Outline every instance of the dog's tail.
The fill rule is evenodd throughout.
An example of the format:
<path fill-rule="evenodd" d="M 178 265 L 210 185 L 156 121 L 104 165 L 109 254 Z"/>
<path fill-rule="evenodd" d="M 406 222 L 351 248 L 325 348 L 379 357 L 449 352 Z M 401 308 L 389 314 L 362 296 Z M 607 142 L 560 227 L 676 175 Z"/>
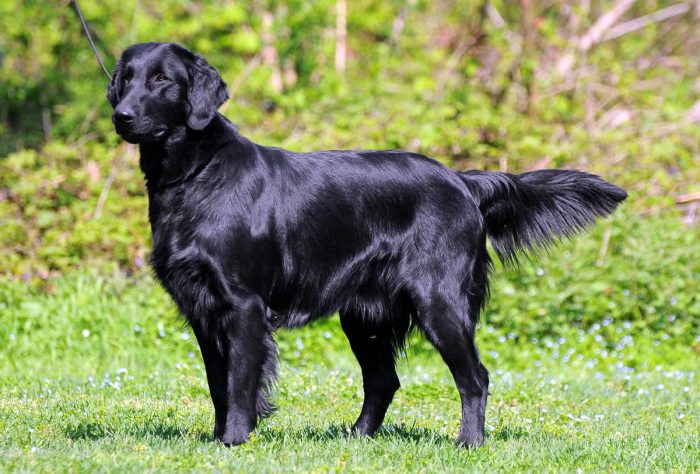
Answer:
<path fill-rule="evenodd" d="M 542 170 L 516 175 L 498 172 L 469 171 L 458 173 L 477 202 L 486 224 L 486 231 L 499 258 L 505 263 L 516 261 L 521 251 L 532 251 L 556 242 L 561 238 L 574 235 L 588 228 L 598 217 L 609 216 L 628 195 L 623 189 L 594 175 L 572 170 Z"/>

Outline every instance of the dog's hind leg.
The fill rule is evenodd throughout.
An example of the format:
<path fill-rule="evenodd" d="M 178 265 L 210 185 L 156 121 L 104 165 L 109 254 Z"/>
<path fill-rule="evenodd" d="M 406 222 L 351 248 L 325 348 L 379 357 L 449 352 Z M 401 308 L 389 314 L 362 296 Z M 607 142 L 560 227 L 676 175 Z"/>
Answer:
<path fill-rule="evenodd" d="M 480 304 L 469 306 L 466 298 L 451 298 L 441 291 L 433 291 L 428 301 L 419 302 L 417 314 L 419 326 L 429 340 L 436 348 L 451 371 L 460 395 L 462 407 L 462 420 L 457 440 L 458 444 L 468 447 L 483 445 L 484 424 L 489 382 L 488 372 L 480 361 L 478 351 L 474 342 L 474 323 L 478 314 Z"/>
<path fill-rule="evenodd" d="M 404 321 L 399 321 L 393 326 L 389 324 L 374 325 L 364 321 L 360 315 L 347 311 L 340 314 L 341 326 L 361 367 L 364 389 L 364 398 L 361 414 L 351 429 L 354 434 L 371 435 L 376 432 L 383 422 L 387 409 L 400 385 L 394 364 L 395 348 L 402 345 L 408 326 L 408 314 Z"/>

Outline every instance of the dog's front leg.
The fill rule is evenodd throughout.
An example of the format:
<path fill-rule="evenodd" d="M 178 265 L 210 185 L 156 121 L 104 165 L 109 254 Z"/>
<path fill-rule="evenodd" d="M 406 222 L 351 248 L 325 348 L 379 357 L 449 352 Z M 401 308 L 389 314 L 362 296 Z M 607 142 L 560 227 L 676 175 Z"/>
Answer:
<path fill-rule="evenodd" d="M 222 442 L 227 446 L 238 445 L 248 441 L 250 432 L 255 428 L 258 416 L 256 405 L 263 380 L 263 367 L 267 357 L 267 353 L 264 341 L 266 336 L 265 315 L 260 298 L 252 297 L 237 298 L 234 308 L 222 315 L 219 337 L 221 342 L 221 347 L 226 364 L 225 385 L 226 401 L 224 405 L 225 414 L 222 418 L 224 422 L 221 438 Z"/>
<path fill-rule="evenodd" d="M 228 310 L 218 312 L 207 318 L 190 318 L 191 324 L 198 341 L 204 363 L 211 396 L 215 412 L 214 438 L 228 445 L 237 445 L 247 441 L 250 433 L 255 427 L 259 413 L 257 405 L 261 402 L 264 377 L 272 375 L 274 371 L 269 367 L 265 373 L 265 363 L 270 366 L 270 344 L 265 342 L 269 335 L 265 326 L 263 306 L 255 297 L 236 298 L 236 304 L 228 306 Z"/>
<path fill-rule="evenodd" d="M 226 390 L 227 370 L 227 362 L 224 356 L 221 343 L 216 332 L 211 332 L 201 319 L 192 321 L 192 327 L 199 344 L 206 371 L 207 379 L 214 408 L 215 416 L 214 438 L 217 440 L 222 440 L 226 421 L 226 416 L 227 394 Z"/>

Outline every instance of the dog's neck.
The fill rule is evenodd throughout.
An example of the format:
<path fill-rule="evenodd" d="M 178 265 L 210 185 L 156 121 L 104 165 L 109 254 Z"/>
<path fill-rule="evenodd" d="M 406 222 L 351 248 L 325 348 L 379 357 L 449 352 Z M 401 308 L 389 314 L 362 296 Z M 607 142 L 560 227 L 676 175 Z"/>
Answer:
<path fill-rule="evenodd" d="M 207 127 L 200 131 L 183 126 L 172 129 L 164 141 L 156 143 L 140 143 L 140 166 L 145 177 L 148 191 L 150 195 L 187 181 L 198 174 L 208 163 L 214 155 L 212 151 L 220 148 L 222 144 L 237 138 L 237 134 L 231 130 L 230 124 L 221 116 L 217 114 Z"/>

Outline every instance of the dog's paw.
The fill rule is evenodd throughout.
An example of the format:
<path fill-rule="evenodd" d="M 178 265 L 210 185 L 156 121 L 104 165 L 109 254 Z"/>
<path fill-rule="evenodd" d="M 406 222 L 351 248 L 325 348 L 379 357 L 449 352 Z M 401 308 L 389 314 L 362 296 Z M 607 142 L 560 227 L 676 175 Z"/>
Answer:
<path fill-rule="evenodd" d="M 240 445 L 245 443 L 249 441 L 249 437 L 250 433 L 244 430 L 233 430 L 224 433 L 220 440 L 226 447 L 231 447 Z"/>
<path fill-rule="evenodd" d="M 477 448 L 482 447 L 484 442 L 484 438 L 482 432 L 474 435 L 465 437 L 459 436 L 456 441 L 457 446 L 462 447 L 466 449 L 473 449 Z"/>

